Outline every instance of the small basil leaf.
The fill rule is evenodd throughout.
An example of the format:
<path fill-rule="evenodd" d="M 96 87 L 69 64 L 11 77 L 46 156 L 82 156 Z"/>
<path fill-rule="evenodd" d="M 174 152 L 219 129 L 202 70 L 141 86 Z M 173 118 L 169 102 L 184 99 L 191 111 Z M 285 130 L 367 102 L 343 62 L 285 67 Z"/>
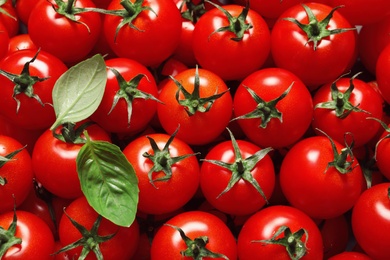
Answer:
<path fill-rule="evenodd" d="M 103 58 L 100 54 L 97 54 L 92 57 L 81 62 L 67 70 L 56 82 L 52 93 L 53 99 L 53 104 L 56 116 L 56 120 L 50 129 L 53 130 L 62 124 L 67 122 L 71 122 L 73 123 L 81 121 L 89 117 L 97 108 L 102 100 L 107 79 L 107 75 L 105 62 Z"/>
<path fill-rule="evenodd" d="M 81 188 L 89 203 L 95 210 L 99 214 L 120 226 L 124 226 L 129 227 L 133 222 L 135 218 L 137 209 L 139 188 L 138 190 L 138 181 L 134 169 L 118 146 L 108 142 L 102 141 L 91 141 L 87 136 L 87 141 L 80 150 L 76 159 L 78 175 L 81 183 Z"/>

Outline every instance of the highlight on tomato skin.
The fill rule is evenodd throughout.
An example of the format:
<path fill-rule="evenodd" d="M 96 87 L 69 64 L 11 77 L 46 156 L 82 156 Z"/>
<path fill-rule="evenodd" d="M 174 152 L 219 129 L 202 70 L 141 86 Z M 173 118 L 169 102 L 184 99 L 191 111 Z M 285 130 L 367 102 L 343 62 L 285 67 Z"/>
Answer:
<path fill-rule="evenodd" d="M 7 259 L 126 259 L 271 259 L 388 259 L 389 226 L 385 216 L 390 184 L 389 145 L 390 59 L 389 32 L 390 4 L 389 0 L 313 0 L 47 0 L 0 0 L 0 259 Z M 34 236 L 25 236 L 24 230 L 29 230 Z"/>

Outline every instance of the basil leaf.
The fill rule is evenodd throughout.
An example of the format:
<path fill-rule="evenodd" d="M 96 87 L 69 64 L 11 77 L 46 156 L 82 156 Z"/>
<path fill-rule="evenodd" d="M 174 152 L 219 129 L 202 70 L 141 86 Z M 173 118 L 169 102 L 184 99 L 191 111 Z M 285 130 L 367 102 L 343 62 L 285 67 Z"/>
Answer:
<path fill-rule="evenodd" d="M 78 175 L 81 183 L 81 188 L 89 203 L 95 210 L 99 214 L 120 226 L 124 226 L 129 227 L 133 222 L 135 218 L 137 209 L 139 188 L 138 190 L 138 181 L 134 169 L 118 146 L 105 141 L 91 141 L 85 132 L 87 141 L 80 150 L 76 159 Z"/>
<path fill-rule="evenodd" d="M 53 99 L 53 104 L 56 115 L 56 120 L 50 129 L 53 130 L 62 124 L 68 122 L 75 123 L 83 120 L 89 117 L 97 108 L 102 100 L 107 79 L 106 65 L 102 55 L 97 54 L 92 57 L 81 62 L 67 70 L 56 82 L 52 93 Z"/>

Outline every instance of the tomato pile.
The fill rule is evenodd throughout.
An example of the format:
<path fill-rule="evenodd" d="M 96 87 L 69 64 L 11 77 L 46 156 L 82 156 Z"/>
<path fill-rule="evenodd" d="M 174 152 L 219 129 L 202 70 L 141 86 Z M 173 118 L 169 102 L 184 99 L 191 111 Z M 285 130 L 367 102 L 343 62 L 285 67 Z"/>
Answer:
<path fill-rule="evenodd" d="M 122 260 L 225 259 L 331 259 L 390 259 L 390 117 L 390 1 L 384 0 L 119 0 L 0 0 L 0 259 L 118 259 Z"/>

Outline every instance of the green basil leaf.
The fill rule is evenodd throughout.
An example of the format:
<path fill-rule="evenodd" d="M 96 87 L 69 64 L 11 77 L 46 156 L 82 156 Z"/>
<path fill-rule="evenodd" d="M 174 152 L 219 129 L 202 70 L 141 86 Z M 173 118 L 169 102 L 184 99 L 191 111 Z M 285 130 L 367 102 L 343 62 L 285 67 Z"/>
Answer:
<path fill-rule="evenodd" d="M 76 159 L 78 175 L 81 183 L 81 188 L 89 203 L 99 214 L 120 226 L 129 227 L 134 221 L 136 214 L 138 202 L 138 181 L 134 169 L 118 146 L 105 141 L 90 141 L 86 133 L 87 141 L 80 150 Z"/>
<path fill-rule="evenodd" d="M 53 99 L 53 104 L 56 116 L 56 120 L 50 129 L 54 130 L 60 125 L 67 122 L 75 123 L 83 120 L 89 117 L 97 108 L 102 100 L 107 79 L 106 65 L 102 55 L 97 54 L 92 57 L 81 62 L 67 70 L 56 82 L 52 93 Z"/>

